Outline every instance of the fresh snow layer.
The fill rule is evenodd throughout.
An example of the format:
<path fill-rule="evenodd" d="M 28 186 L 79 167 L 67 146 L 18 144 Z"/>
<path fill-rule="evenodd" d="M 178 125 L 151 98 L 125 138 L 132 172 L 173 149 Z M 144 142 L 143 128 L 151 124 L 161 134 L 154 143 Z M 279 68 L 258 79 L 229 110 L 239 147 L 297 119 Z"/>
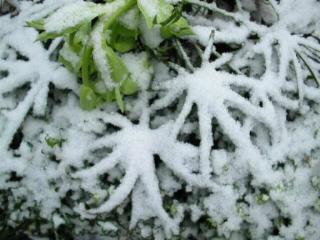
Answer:
<path fill-rule="evenodd" d="M 126 114 L 118 114 L 116 103 L 107 103 L 92 111 L 83 111 L 78 104 L 79 84 L 75 76 L 54 60 L 62 41 L 59 38 L 47 44 L 35 41 L 38 33 L 33 29 L 25 27 L 25 22 L 46 17 L 45 26 L 49 32 L 59 33 L 98 17 L 108 19 L 108 15 L 124 4 L 125 0 L 116 0 L 105 5 L 82 1 L 46 0 L 42 1 L 19 1 L 19 10 L 16 16 L 0 15 L 0 157 L 0 211 L 6 211 L 5 224 L 17 230 L 21 223 L 45 219 L 38 230 L 43 234 L 63 226 L 75 226 L 72 233 L 85 239 L 102 239 L 106 236 L 129 236 L 135 239 L 141 238 L 162 239 L 169 238 L 176 234 L 183 239 L 194 237 L 201 239 L 305 239 L 318 240 L 320 236 L 320 115 L 320 91 L 319 40 L 320 2 L 315 0 L 300 1 L 296 0 L 265 1 L 239 0 L 235 9 L 228 11 L 228 4 L 211 4 L 196 0 L 188 0 L 197 12 L 183 13 L 193 27 L 194 35 L 175 42 L 183 67 L 173 63 L 174 59 L 161 63 L 144 53 L 133 52 L 119 55 L 138 84 L 139 93 L 125 98 Z M 95 27 L 90 37 L 93 43 L 93 57 L 103 81 L 98 83 L 102 89 L 114 87 L 102 44 L 106 37 L 102 25 Z M 120 19 L 127 26 L 139 24 L 143 42 L 154 50 L 162 41 L 159 25 L 150 30 L 141 15 L 138 19 L 136 7 Z M 150 16 L 156 16 L 158 1 L 139 0 Z M 71 55 L 66 48 L 59 51 L 76 65 L 80 57 Z M 29 232 L 37 236 L 35 225 L 30 224 Z M 227 45 L 226 52 L 221 49 L 221 44 Z M 47 144 L 51 141 L 56 141 L 53 147 Z"/>

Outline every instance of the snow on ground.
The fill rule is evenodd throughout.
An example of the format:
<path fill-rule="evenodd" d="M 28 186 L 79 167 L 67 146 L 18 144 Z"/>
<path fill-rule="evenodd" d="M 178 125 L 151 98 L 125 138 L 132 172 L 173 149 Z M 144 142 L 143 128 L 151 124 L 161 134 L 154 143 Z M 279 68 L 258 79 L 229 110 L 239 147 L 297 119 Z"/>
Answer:
<path fill-rule="evenodd" d="M 43 1 L 4 1 L 8 10 L 10 4 L 17 7 L 14 17 L 8 13 L 0 17 L 0 210 L 5 213 L 0 222 L 0 237 L 5 226 L 19 229 L 24 221 L 31 220 L 28 229 L 21 230 L 31 236 L 46 237 L 64 227 L 75 236 L 104 237 L 128 236 L 134 239 L 146 238 L 153 239 L 186 239 L 192 236 L 197 239 L 320 239 L 320 53 L 320 2 L 315 0 L 272 0 L 268 1 L 236 0 L 232 10 L 228 1 L 207 2 L 196 0 L 185 0 L 190 7 L 183 15 L 191 23 L 194 34 L 174 44 L 181 59 L 178 63 L 171 59 L 165 64 L 154 58 L 148 68 L 142 67 L 147 58 L 146 53 L 124 55 L 123 59 L 129 70 L 137 80 L 140 89 L 136 95 L 125 97 L 126 113 L 119 114 L 115 103 L 106 103 L 91 111 L 83 111 L 79 105 L 79 83 L 76 76 L 55 60 L 62 40 L 58 38 L 46 44 L 36 41 L 37 31 L 26 26 L 26 21 L 47 17 L 45 24 L 49 30 L 55 33 L 81 22 L 91 20 L 122 5 L 125 0 L 116 0 L 105 5 L 73 0 L 47 0 Z M 138 1 L 155 16 L 162 0 Z M 159 43 L 159 33 L 154 37 L 147 31 L 150 40 Z M 101 68 L 108 68 L 101 60 Z M 94 52 L 95 57 L 102 53 Z"/>

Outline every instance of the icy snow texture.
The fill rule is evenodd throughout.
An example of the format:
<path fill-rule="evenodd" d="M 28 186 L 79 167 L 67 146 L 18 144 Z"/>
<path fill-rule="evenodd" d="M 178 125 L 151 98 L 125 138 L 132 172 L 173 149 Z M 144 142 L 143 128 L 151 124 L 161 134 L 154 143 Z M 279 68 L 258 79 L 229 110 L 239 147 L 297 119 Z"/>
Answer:
<path fill-rule="evenodd" d="M 6 224 L 14 227 L 24 220 L 39 217 L 49 220 L 56 227 L 72 222 L 76 227 L 74 235 L 82 235 L 81 231 L 101 235 L 108 233 L 123 234 L 123 223 L 142 236 L 160 239 L 179 233 L 183 239 L 193 236 L 211 239 L 222 237 L 229 239 L 246 239 L 249 233 L 252 239 L 272 239 L 276 228 L 280 239 L 319 239 L 320 213 L 319 189 L 320 151 L 319 83 L 312 77 L 319 77 L 319 39 L 315 38 L 319 25 L 320 3 L 314 0 L 298 1 L 262 1 L 257 6 L 254 0 L 236 0 L 238 8 L 231 12 L 199 0 L 190 0 L 195 12 L 200 5 L 203 16 L 190 14 L 185 16 L 193 25 L 194 35 L 187 40 L 200 45 L 204 50 L 198 49 L 202 64 L 198 67 L 193 66 L 193 56 L 184 52 L 183 44 L 177 46 L 189 71 L 171 63 L 178 75 L 172 76 L 166 66 L 154 61 L 154 79 L 150 82 L 151 69 L 141 69 L 145 54 L 124 54 L 123 59 L 134 76 L 139 76 L 140 94 L 126 100 L 127 111 L 125 116 L 116 113 L 116 106 L 111 103 L 90 112 L 81 110 L 77 99 L 78 87 L 75 77 L 52 59 L 61 40 L 53 41 L 47 49 L 40 43 L 35 41 L 36 31 L 24 27 L 25 21 L 46 16 L 62 5 L 67 17 L 45 23 L 52 31 L 58 32 L 77 22 L 86 21 L 99 15 L 103 9 L 85 10 L 83 15 L 74 9 L 83 8 L 89 9 L 91 4 L 80 1 L 47 1 L 43 3 L 21 2 L 20 12 L 16 17 L 0 16 L 0 189 L 11 193 L 0 197 L 0 201 L 10 213 Z M 154 36 L 147 31 L 144 40 L 154 47 L 161 41 L 159 34 Z M 51 148 L 45 143 L 48 138 L 60 139 L 62 143 Z M 231 52 L 221 54 L 218 48 L 219 43 L 229 44 Z M 98 42 L 102 39 L 96 39 L 96 59 L 100 55 Z M 17 141 L 20 132 L 21 143 L 13 149 L 12 143 Z M 207 15 L 206 8 L 214 12 L 214 18 Z M 49 84 L 53 93 L 48 96 Z M 113 6 L 124 1 L 114 1 Z M 42 231 L 52 226 L 44 225 Z M 250 13 L 255 21 L 250 20 Z"/>

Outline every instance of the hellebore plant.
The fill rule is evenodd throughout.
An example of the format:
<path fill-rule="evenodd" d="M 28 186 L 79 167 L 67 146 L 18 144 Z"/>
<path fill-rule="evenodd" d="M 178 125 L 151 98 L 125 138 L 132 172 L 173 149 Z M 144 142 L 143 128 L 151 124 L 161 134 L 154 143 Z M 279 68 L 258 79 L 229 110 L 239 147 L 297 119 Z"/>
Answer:
<path fill-rule="evenodd" d="M 175 7 L 162 0 L 116 0 L 100 4 L 89 2 L 78 2 L 67 5 L 43 19 L 28 22 L 27 26 L 32 27 L 41 32 L 37 39 L 43 42 L 63 36 L 64 42 L 59 54 L 59 60 L 66 68 L 75 73 L 81 78 L 80 99 L 80 105 L 82 109 L 91 110 L 105 102 L 116 101 L 120 110 L 124 113 L 125 107 L 123 96 L 135 94 L 139 88 L 138 80 L 133 78 L 123 59 L 123 55 L 131 51 L 155 47 L 154 43 L 148 43 L 148 37 L 155 35 L 157 39 L 151 38 L 159 44 L 162 40 L 193 34 L 185 18 L 181 16 L 182 5 Z M 147 68 L 151 66 L 146 59 L 143 66 Z M 139 44 L 143 47 L 138 48 Z"/>

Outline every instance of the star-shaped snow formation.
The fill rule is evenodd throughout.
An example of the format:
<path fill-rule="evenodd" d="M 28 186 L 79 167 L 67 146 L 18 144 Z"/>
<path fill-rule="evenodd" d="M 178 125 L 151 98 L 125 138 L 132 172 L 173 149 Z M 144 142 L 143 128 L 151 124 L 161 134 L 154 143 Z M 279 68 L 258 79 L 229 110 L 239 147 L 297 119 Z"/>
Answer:
<path fill-rule="evenodd" d="M 269 85 L 270 93 L 275 101 L 285 108 L 295 110 L 303 108 L 303 99 L 310 100 L 319 101 L 319 87 L 320 85 L 319 62 L 316 60 L 320 53 L 320 43 L 313 34 L 320 20 L 316 5 L 320 6 L 318 2 L 314 0 L 308 0 L 303 2 L 299 1 L 282 1 L 278 3 L 273 2 L 274 10 L 279 19 L 267 28 L 261 26 L 257 29 L 252 29 L 257 35 L 259 39 L 255 45 L 250 45 L 245 57 L 253 57 L 254 61 L 259 62 L 256 55 L 262 55 L 263 59 L 264 72 L 262 77 L 267 85 Z M 313 79 L 313 83 L 305 80 L 308 76 Z M 247 61 L 239 60 L 243 63 Z M 295 14 L 292 14 L 293 10 Z"/>
<path fill-rule="evenodd" d="M 306 83 L 304 79 L 309 75 L 315 80 L 315 84 L 319 86 L 319 74 L 316 69 L 319 69 L 319 64 L 314 60 L 316 55 L 320 53 L 320 45 L 318 45 L 312 37 L 306 38 L 300 36 L 292 35 L 288 30 L 280 29 L 275 29 L 275 31 L 269 32 L 261 38 L 261 41 L 253 47 L 251 52 L 247 55 L 258 54 L 262 54 L 265 62 L 265 71 L 262 78 L 274 89 L 274 85 L 276 83 L 278 92 L 274 92 L 273 96 L 283 107 L 295 110 L 298 109 L 304 99 L 315 100 L 320 101 L 318 96 L 319 91 L 316 87 Z M 292 97 L 285 96 L 282 92 L 291 93 L 298 92 L 299 96 L 298 100 Z M 279 60 L 279 68 L 277 69 L 274 64 Z M 277 59 L 274 58 L 274 52 L 276 53 Z M 292 81 L 293 78 L 296 81 Z"/>
<path fill-rule="evenodd" d="M 28 113 L 32 108 L 34 115 L 44 115 L 47 104 L 47 97 L 50 83 L 54 84 L 56 88 L 77 90 L 77 84 L 74 76 L 57 63 L 50 60 L 50 56 L 59 43 L 57 40 L 51 44 L 49 50 L 46 50 L 40 42 L 35 42 L 37 34 L 36 31 L 21 26 L 16 29 L 5 33 L 1 41 L 0 50 L 0 115 L 4 115 L 6 127 L 1 134 L 0 139 L 0 148 L 6 150 L 12 140 L 15 133 L 18 129 Z M 10 94 L 15 92 L 19 87 L 26 94 L 22 99 Z"/>
<path fill-rule="evenodd" d="M 103 119 L 104 122 L 111 124 L 120 128 L 116 133 L 99 138 L 88 147 L 87 152 L 89 154 L 96 150 L 108 147 L 112 148 L 112 152 L 93 166 L 79 171 L 73 176 L 81 178 L 84 186 L 94 186 L 98 176 L 109 172 L 117 166 L 125 170 L 125 174 L 120 184 L 106 201 L 97 208 L 88 210 L 88 214 L 96 214 L 109 212 L 122 203 L 129 195 L 133 190 L 132 203 L 132 212 L 131 227 L 134 227 L 138 220 L 144 217 L 143 209 L 137 210 L 139 200 L 142 199 L 147 203 L 153 213 L 152 215 L 159 218 L 165 230 L 166 234 L 177 233 L 177 224 L 170 217 L 163 207 L 155 165 L 154 156 L 158 155 L 164 164 L 177 176 L 184 180 L 187 184 L 199 187 L 209 187 L 208 182 L 203 179 L 200 175 L 193 174 L 192 169 L 186 165 L 186 162 L 193 158 L 197 157 L 198 152 L 196 148 L 189 144 L 176 142 L 171 136 L 171 124 L 167 124 L 157 129 L 150 129 L 145 121 L 141 121 L 139 125 L 135 125 L 125 118 L 118 115 L 111 115 Z"/>
<path fill-rule="evenodd" d="M 254 169 L 253 174 L 259 179 L 268 182 L 268 174 L 272 174 L 271 165 L 259 152 L 250 139 L 250 133 L 256 122 L 264 124 L 269 129 L 269 133 L 273 144 L 276 144 L 281 139 L 281 131 L 279 132 L 279 123 L 276 110 L 273 105 L 268 95 L 264 90 L 263 85 L 261 81 L 253 78 L 249 78 L 242 75 L 236 75 L 221 71 L 215 70 L 230 60 L 230 55 L 225 55 L 213 63 L 205 62 L 201 68 L 196 69 L 194 73 L 190 73 L 180 70 L 178 77 L 174 79 L 161 83 L 155 88 L 158 90 L 163 90 L 167 93 L 163 98 L 156 101 L 151 108 L 154 110 L 161 109 L 169 105 L 174 101 L 185 93 L 186 99 L 173 127 L 172 136 L 176 138 L 187 118 L 191 110 L 193 105 L 197 105 L 197 113 L 199 121 L 200 135 L 201 140 L 200 145 L 200 167 L 201 173 L 207 176 L 212 172 L 212 166 L 210 166 L 210 156 L 212 148 L 214 144 L 212 133 L 216 130 L 212 128 L 212 119 L 215 118 L 223 131 L 235 145 L 240 155 L 247 156 L 248 160 L 249 166 Z M 230 107 L 234 108 L 245 114 L 246 118 L 243 125 L 232 117 Z M 245 89 L 250 93 L 251 97 L 247 98 L 241 95 L 236 89 Z M 259 164 L 255 164 L 258 158 Z"/>

